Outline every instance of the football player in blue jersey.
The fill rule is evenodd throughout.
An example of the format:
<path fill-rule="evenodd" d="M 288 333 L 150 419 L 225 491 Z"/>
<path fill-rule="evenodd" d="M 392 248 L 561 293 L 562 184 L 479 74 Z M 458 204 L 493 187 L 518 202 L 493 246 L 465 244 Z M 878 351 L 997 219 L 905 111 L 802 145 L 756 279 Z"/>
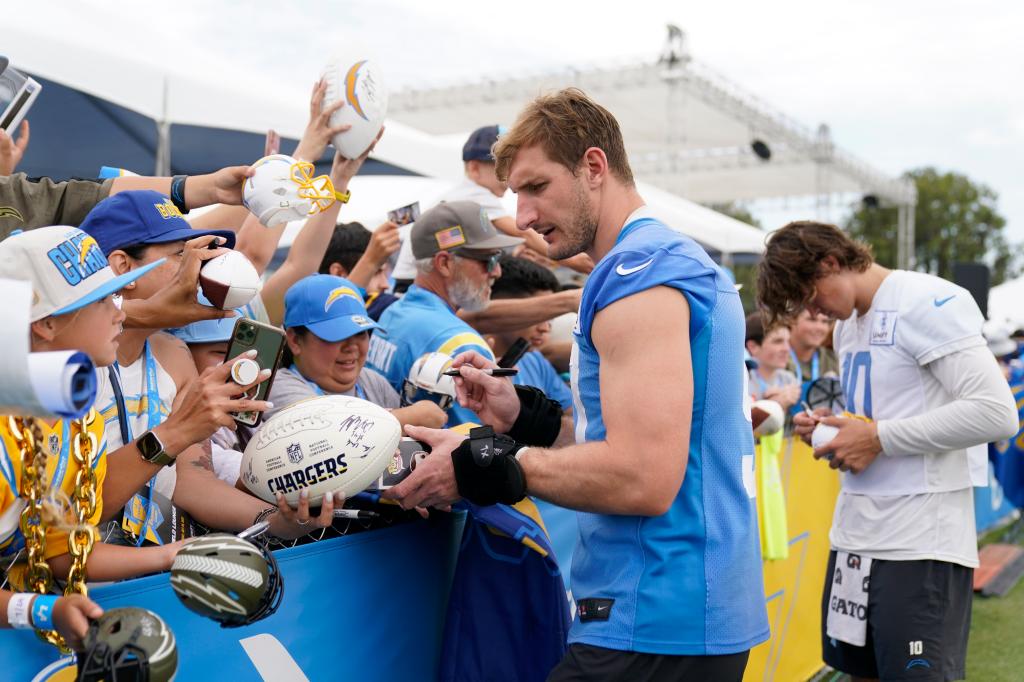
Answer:
<path fill-rule="evenodd" d="M 578 89 L 568 89 L 534 99 L 494 148 L 498 174 L 518 196 L 517 225 L 540 232 L 556 260 L 586 252 L 597 264 L 584 289 L 574 339 L 572 374 L 576 445 L 551 449 L 560 429 L 560 408 L 537 391 L 482 372 L 494 364 L 478 353 L 467 352 L 455 360 L 460 403 L 477 413 L 488 426 L 472 430 L 469 437 L 412 427 L 406 433 L 433 445 L 432 453 L 407 480 L 389 492 L 405 506 L 443 506 L 461 497 L 480 504 L 514 501 L 526 493 L 578 511 L 580 537 L 573 559 L 571 586 L 577 606 L 567 655 L 552 672 L 549 680 L 741 680 L 751 647 L 769 638 L 754 497 L 753 441 L 743 358 L 744 317 L 734 284 L 698 244 L 656 219 L 636 190 L 617 120 Z"/>

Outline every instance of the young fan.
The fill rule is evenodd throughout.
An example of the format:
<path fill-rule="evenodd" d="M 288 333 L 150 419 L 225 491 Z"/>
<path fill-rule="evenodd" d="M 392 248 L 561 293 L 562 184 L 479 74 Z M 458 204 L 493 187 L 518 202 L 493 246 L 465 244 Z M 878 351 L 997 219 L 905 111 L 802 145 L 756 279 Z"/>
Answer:
<path fill-rule="evenodd" d="M 0 542 L 0 556 L 15 565 L 7 572 L 12 585 L 21 587 L 29 569 L 48 571 L 64 577 L 73 566 L 78 580 L 113 580 L 168 569 L 180 544 L 140 549 L 95 543 L 84 564 L 71 559 L 71 546 L 82 543 L 89 533 L 96 539 L 95 526 L 109 514 L 110 502 L 105 496 L 112 457 L 140 459 L 141 452 L 133 442 L 109 454 L 104 422 L 93 409 L 82 419 L 31 420 L 0 416 L 0 457 L 4 475 L 0 481 L 0 514 L 17 518 L 15 510 L 45 498 L 47 502 L 29 510 L 45 533 L 26 538 L 17 523 L 5 524 Z M 55 226 L 12 236 L 0 243 L 0 277 L 30 281 L 35 295 L 31 313 L 31 351 L 82 350 L 102 369 L 114 363 L 124 315 L 114 295 L 160 265 L 161 260 L 116 277 L 95 240 L 78 228 Z M 30 444 L 34 439 L 39 447 L 39 460 Z M 86 492 L 84 499 L 75 495 L 77 488 Z"/>
<path fill-rule="evenodd" d="M 766 330 L 760 313 L 753 313 L 746 318 L 745 346 L 749 354 L 757 363 L 757 367 L 749 371 L 749 388 L 754 399 L 772 399 L 781 405 L 786 411 L 800 399 L 800 385 L 795 375 L 786 368 L 789 357 L 789 330 L 785 325 L 775 324 Z"/>

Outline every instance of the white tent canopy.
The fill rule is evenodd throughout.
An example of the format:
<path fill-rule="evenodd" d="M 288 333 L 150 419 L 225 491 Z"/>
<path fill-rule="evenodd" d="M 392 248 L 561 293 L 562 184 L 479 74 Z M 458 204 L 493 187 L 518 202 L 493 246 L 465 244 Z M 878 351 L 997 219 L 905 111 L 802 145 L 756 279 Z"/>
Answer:
<path fill-rule="evenodd" d="M 137 112 L 159 123 L 193 125 L 261 133 L 272 127 L 285 137 L 300 137 L 307 121 L 309 93 L 295 82 L 283 83 L 261 80 L 258 75 L 209 54 L 175 49 L 173 33 L 154 30 L 130 40 L 145 40 L 146 50 L 132 51 L 138 44 L 111 45 L 88 38 L 102 20 L 102 12 L 92 13 L 87 7 L 43 21 L 45 5 L 39 3 L 34 10 L 14 13 L 5 24 L 3 50 L 13 66 Z M 384 138 L 374 152 L 373 158 L 426 177 L 360 176 L 353 184 L 353 200 L 345 213 L 365 220 L 369 228 L 379 223 L 388 210 L 418 199 L 425 210 L 442 191 L 462 177 L 461 147 L 466 135 L 440 135 L 424 132 L 390 118 Z M 764 232 L 642 182 L 639 191 L 667 223 L 720 253 L 762 253 Z M 116 163 L 116 150 L 111 150 L 111 162 Z M 514 197 L 509 194 L 510 207 L 514 212 Z M 452 115 L 463 113 L 456 106 Z"/>
<path fill-rule="evenodd" d="M 990 289 L 988 303 L 988 316 L 990 320 L 1007 323 L 1014 329 L 1024 328 L 1024 276 L 1001 284 Z"/>

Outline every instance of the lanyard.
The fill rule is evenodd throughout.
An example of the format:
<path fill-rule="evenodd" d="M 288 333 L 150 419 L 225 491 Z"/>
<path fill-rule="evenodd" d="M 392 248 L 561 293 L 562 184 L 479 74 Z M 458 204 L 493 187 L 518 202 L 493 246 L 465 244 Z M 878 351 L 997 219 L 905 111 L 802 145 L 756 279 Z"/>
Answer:
<path fill-rule="evenodd" d="M 809 380 L 813 381 L 817 379 L 819 374 L 819 350 L 816 349 L 811 359 L 811 375 Z M 790 353 L 794 366 L 795 372 L 797 376 L 798 383 L 803 384 L 802 366 L 800 361 L 795 352 L 791 348 Z"/>
<path fill-rule="evenodd" d="M 145 400 L 147 430 L 151 430 L 161 423 L 160 401 L 156 363 L 147 339 L 144 344 L 143 351 L 143 384 L 139 400 Z M 141 546 L 145 539 L 147 527 L 150 521 L 153 504 L 153 489 L 156 478 L 156 474 L 147 485 L 147 498 L 145 504 L 145 516 L 142 521 L 136 542 L 136 546 Z M 131 425 L 131 419 L 126 420 L 129 442 L 134 440 Z M 133 505 L 135 497 L 141 497 L 137 493 L 128 504 Z"/>
<path fill-rule="evenodd" d="M 68 420 L 62 418 L 61 423 L 62 430 L 61 435 L 61 447 L 60 456 L 52 478 L 50 484 L 50 489 L 56 489 L 63 480 L 66 471 L 69 458 L 70 442 L 70 433 Z"/>
<path fill-rule="evenodd" d="M 319 396 L 325 395 L 325 391 L 315 382 L 305 377 L 294 363 L 289 368 L 289 370 L 306 382 L 315 393 Z M 365 400 L 367 400 L 367 396 L 364 390 L 357 382 L 354 387 L 355 397 Z"/>
<path fill-rule="evenodd" d="M 750 371 L 759 385 L 759 397 L 763 398 L 764 395 L 767 390 L 768 386 L 766 380 L 762 377 L 757 369 Z"/>

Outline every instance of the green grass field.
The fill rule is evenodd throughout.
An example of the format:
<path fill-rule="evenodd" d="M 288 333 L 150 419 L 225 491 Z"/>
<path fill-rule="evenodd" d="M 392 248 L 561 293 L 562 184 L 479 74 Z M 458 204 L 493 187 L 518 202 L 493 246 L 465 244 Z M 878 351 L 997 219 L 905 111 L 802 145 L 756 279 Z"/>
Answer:
<path fill-rule="evenodd" d="M 974 597 L 967 663 L 967 679 L 988 682 L 1016 682 L 1024 679 L 1024 578 L 1005 597 L 999 598 Z M 983 538 L 981 544 L 1002 541 L 1002 531 L 997 531 Z M 1022 538 L 1017 534 L 1017 544 L 1021 544 Z"/>

